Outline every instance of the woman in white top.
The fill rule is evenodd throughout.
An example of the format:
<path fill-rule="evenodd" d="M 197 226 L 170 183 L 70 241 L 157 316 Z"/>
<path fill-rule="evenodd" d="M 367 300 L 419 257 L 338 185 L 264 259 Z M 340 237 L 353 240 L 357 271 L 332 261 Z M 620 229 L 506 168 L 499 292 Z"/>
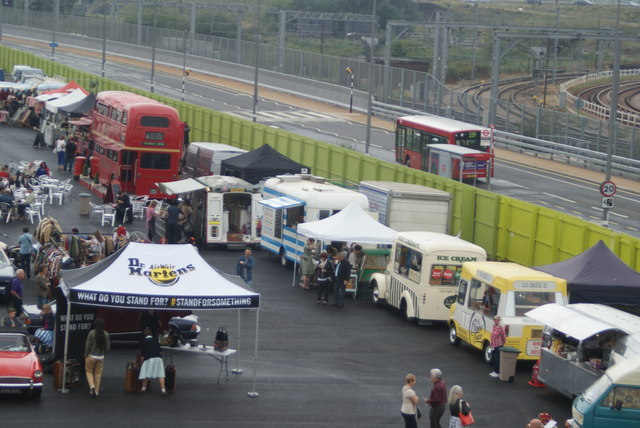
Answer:
<path fill-rule="evenodd" d="M 413 388 L 416 382 L 416 377 L 412 374 L 407 374 L 405 377 L 406 383 L 402 389 L 402 402 L 401 413 L 405 422 L 405 428 L 418 428 L 416 415 L 417 411 L 417 406 L 419 399 Z"/>
<path fill-rule="evenodd" d="M 65 154 L 66 142 L 63 136 L 59 136 L 61 137 L 56 141 L 55 146 L 54 153 L 58 154 L 57 155 L 58 166 L 58 170 L 62 171 L 64 167 L 65 161 Z"/>

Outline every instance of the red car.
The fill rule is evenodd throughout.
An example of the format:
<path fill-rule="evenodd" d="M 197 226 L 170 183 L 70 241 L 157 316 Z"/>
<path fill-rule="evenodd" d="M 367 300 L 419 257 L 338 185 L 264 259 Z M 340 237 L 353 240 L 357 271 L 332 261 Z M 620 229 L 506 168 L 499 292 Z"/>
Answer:
<path fill-rule="evenodd" d="M 41 396 L 43 385 L 43 372 L 41 364 L 36 353 L 29 340 L 29 336 L 25 330 L 18 328 L 0 328 L 0 393 L 16 393 L 21 392 L 37 398 Z"/>

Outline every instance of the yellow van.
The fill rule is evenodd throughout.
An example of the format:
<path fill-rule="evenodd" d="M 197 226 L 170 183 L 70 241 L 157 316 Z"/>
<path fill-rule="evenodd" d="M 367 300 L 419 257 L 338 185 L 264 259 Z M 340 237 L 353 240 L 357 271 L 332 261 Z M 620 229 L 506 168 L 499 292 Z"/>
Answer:
<path fill-rule="evenodd" d="M 537 360 L 540 356 L 543 331 L 543 326 L 524 314 L 536 307 L 549 303 L 567 304 L 567 281 L 515 263 L 497 262 L 464 262 L 456 300 L 450 309 L 449 322 L 449 340 L 452 345 L 458 345 L 460 341 L 464 341 L 483 351 L 484 360 L 490 363 L 491 355 L 490 340 L 494 315 L 500 315 L 507 334 L 506 345 L 521 350 L 518 359 L 525 360 Z"/>

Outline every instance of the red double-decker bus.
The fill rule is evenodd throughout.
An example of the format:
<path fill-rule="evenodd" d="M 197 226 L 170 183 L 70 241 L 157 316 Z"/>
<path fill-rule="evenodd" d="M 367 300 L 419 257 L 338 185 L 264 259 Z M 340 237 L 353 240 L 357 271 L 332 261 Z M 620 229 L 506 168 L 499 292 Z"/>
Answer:
<path fill-rule="evenodd" d="M 410 167 L 426 171 L 430 171 L 434 166 L 429 164 L 429 146 L 433 144 L 447 144 L 459 146 L 477 151 L 479 162 L 486 160 L 486 153 L 492 153 L 490 129 L 452 119 L 435 116 L 414 116 L 399 117 L 396 122 L 396 132 L 395 147 L 396 161 Z M 473 153 L 467 150 L 466 156 L 473 157 Z M 476 179 L 484 175 L 475 175 Z M 470 178 L 464 174 L 462 178 Z M 490 173 L 493 177 L 493 168 Z"/>
<path fill-rule="evenodd" d="M 120 182 L 120 188 L 125 192 L 140 195 L 161 196 L 158 188 L 154 183 L 178 180 L 184 134 L 184 123 L 179 120 L 178 112 L 173 108 L 146 97 L 132 93 L 120 91 L 105 91 L 97 94 L 95 107 L 92 112 L 91 139 L 83 145 L 81 153 L 86 153 L 85 149 L 92 153 L 91 172 L 93 179 L 97 173 L 101 184 L 105 185 L 116 180 Z"/>

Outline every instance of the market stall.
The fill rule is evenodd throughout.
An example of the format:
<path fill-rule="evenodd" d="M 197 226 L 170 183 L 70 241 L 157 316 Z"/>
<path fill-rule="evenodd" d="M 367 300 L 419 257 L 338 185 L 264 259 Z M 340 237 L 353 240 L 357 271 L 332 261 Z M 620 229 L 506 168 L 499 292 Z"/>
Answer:
<path fill-rule="evenodd" d="M 600 241 L 586 251 L 574 257 L 552 264 L 534 267 L 536 269 L 567 280 L 569 297 L 569 303 L 597 303 L 617 308 L 638 315 L 638 308 L 640 308 L 640 274 L 628 266 L 613 253 L 602 240 Z"/>
<path fill-rule="evenodd" d="M 564 305 L 553 303 L 538 307 L 526 313 L 527 316 L 545 325 L 538 378 L 552 388 L 570 397 L 578 395 L 599 378 L 607 368 L 640 353 L 640 317 L 600 304 L 574 304 Z"/>
<path fill-rule="evenodd" d="M 328 242 L 334 241 L 351 242 L 362 244 L 376 244 L 391 245 L 397 235 L 396 231 L 378 222 L 356 202 L 351 202 L 347 207 L 332 216 L 317 221 L 297 224 L 297 234 L 313 238 L 319 241 Z M 358 274 L 355 268 L 352 277 L 351 286 L 346 291 L 355 295 L 358 291 Z"/>
<path fill-rule="evenodd" d="M 240 309 L 256 309 L 256 330 L 254 360 L 257 360 L 258 322 L 260 295 L 236 284 L 208 264 L 198 253 L 197 249 L 190 244 L 175 245 L 145 244 L 132 242 L 115 254 L 86 268 L 63 271 L 60 287 L 67 300 L 66 315 L 60 314 L 60 321 L 57 328 L 64 332 L 64 363 L 68 362 L 70 342 L 82 341 L 93 324 L 83 317 L 71 317 L 72 306 L 95 306 L 117 308 L 159 310 L 210 310 L 233 309 L 238 310 L 238 332 L 240 328 Z M 249 396 L 255 396 L 255 368 L 254 364 L 253 384 L 254 390 Z"/>
<path fill-rule="evenodd" d="M 247 181 L 252 184 L 256 184 L 267 178 L 283 174 L 311 173 L 311 169 L 285 156 L 266 144 L 252 151 L 226 159 L 222 160 L 221 165 L 221 175 L 238 177 Z"/>

